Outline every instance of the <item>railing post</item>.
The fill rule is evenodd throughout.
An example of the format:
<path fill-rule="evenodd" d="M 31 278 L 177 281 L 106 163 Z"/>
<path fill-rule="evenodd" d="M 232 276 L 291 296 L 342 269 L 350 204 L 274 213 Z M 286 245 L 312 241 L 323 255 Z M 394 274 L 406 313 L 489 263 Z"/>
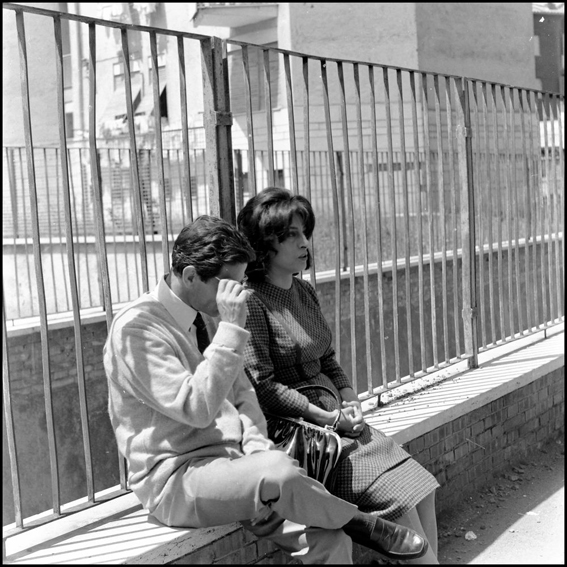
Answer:
<path fill-rule="evenodd" d="M 222 218 L 233 224 L 236 222 L 236 213 L 231 134 L 232 116 L 230 112 L 230 107 L 228 87 L 226 48 L 221 39 L 213 37 L 201 41 L 204 108 L 204 124 L 206 140 L 206 172 L 209 195 L 209 209 L 211 214 Z"/>
<path fill-rule="evenodd" d="M 476 250 L 474 188 L 473 174 L 472 137 L 469 96 L 469 81 L 463 78 L 455 80 L 457 104 L 457 120 L 456 133 L 458 152 L 460 189 L 461 193 L 460 208 L 462 247 L 462 287 L 463 307 L 462 311 L 465 347 L 465 353 L 468 358 L 469 368 L 478 368 L 478 348 L 477 325 L 478 321 L 476 283 Z"/>

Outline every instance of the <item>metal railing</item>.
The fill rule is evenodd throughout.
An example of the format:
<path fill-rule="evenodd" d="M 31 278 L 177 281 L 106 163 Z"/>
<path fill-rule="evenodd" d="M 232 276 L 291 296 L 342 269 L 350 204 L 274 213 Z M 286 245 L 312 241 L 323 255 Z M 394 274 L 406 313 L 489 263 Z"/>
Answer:
<path fill-rule="evenodd" d="M 361 397 L 372 396 L 458 361 L 469 360 L 474 367 L 479 352 L 564 321 L 564 199 L 563 101 L 563 96 L 477 80 L 360 62 L 330 59 L 181 32 L 119 23 L 5 3 L 5 16 L 15 16 L 21 73 L 24 148 L 4 148 L 9 198 L 4 214 L 11 218 L 12 241 L 5 235 L 4 253 L 19 246 L 13 259 L 16 294 L 36 296 L 31 312 L 39 317 L 45 419 L 50 461 L 52 514 L 47 519 L 63 515 L 51 388 L 54 380 L 50 348 L 50 276 L 63 305 L 72 312 L 77 387 L 79 391 L 87 505 L 96 502 L 83 351 L 88 345 L 83 337 L 82 312 L 96 298 L 109 328 L 116 303 L 148 290 L 168 266 L 172 239 L 179 226 L 205 210 L 233 221 L 243 199 L 269 184 L 282 183 L 313 201 L 318 220 L 313 242 L 316 262 L 307 276 L 319 290 L 322 267 L 334 273 L 334 344 Z M 139 150 L 128 65 L 125 70 L 128 150 L 99 149 L 97 136 L 97 29 L 118 29 L 123 60 L 128 61 L 130 35 L 142 34 L 152 51 L 155 146 L 146 154 Z M 43 16 L 54 28 L 59 145 L 55 151 L 36 147 L 33 141 L 25 17 L 29 13 Z M 63 59 L 61 51 L 61 18 L 76 21 L 88 34 L 89 141 L 86 149 L 69 148 L 65 132 Z M 182 140 L 178 150 L 164 150 L 156 44 L 158 36 L 166 36 L 176 53 L 179 93 L 172 94 L 180 109 Z M 15 416 L 11 402 L 11 346 L 3 294 L 3 370 L 4 406 L 15 522 L 6 535 L 27 527 L 22 508 Z M 201 67 L 193 70 L 202 82 L 207 152 L 199 153 L 189 146 L 185 51 L 190 43 L 197 45 Z M 231 114 L 231 78 L 240 77 L 246 112 Z M 113 271 L 128 258 L 136 268 L 128 268 L 130 290 L 118 289 Z M 95 250 L 83 271 L 80 246 L 89 238 Z M 264 93 L 263 111 L 252 112 L 251 92 Z M 116 469 L 122 491 L 127 489 L 125 463 L 119 458 Z M 54 255 L 41 247 L 54 244 L 55 233 L 63 254 L 57 264 Z M 259 73 L 249 73 L 250 50 L 258 50 Z M 272 93 L 274 71 L 282 94 L 274 105 Z M 55 274 L 67 273 L 64 286 L 56 285 Z M 241 58 L 226 57 L 233 50 L 241 50 Z M 128 242 L 122 258 L 117 247 Z M 96 285 L 87 275 L 96 272 Z M 323 248 L 333 252 L 325 260 Z M 25 315 L 21 305 L 15 316 Z M 51 213 L 63 209 L 64 217 Z"/>

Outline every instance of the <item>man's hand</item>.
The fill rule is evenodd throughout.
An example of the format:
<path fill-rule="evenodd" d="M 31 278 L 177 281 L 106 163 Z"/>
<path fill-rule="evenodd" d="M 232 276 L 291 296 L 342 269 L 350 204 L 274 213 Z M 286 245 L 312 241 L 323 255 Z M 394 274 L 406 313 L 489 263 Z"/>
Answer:
<path fill-rule="evenodd" d="M 230 323 L 237 325 L 243 328 L 245 327 L 247 312 L 247 307 L 246 303 L 248 298 L 252 292 L 236 281 L 229 279 L 220 279 L 216 297 L 217 306 L 221 320 Z"/>

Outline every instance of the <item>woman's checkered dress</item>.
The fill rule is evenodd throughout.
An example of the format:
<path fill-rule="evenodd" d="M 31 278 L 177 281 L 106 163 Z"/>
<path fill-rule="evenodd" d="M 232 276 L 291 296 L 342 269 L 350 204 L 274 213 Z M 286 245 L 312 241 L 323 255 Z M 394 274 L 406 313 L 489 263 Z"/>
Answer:
<path fill-rule="evenodd" d="M 324 385 L 336 391 L 345 387 L 352 387 L 350 381 L 336 360 L 333 348 L 331 331 L 321 311 L 317 296 L 312 285 L 295 277 L 292 287 L 286 290 L 266 282 L 249 284 L 256 292 L 248 301 L 247 329 L 252 333 L 245 351 L 245 369 L 256 390 L 263 411 L 286 416 L 300 417 L 310 402 L 329 410 L 334 409 L 336 402 L 330 395 L 316 391 L 299 393 L 294 388 L 310 384 Z M 361 435 L 354 439 L 342 437 L 343 446 L 337 472 L 337 478 L 333 492 L 344 500 L 357 504 L 362 511 L 373 512 L 386 519 L 393 520 L 403 515 L 439 486 L 436 479 L 395 442 L 381 432 L 366 425 Z M 295 341 L 273 314 L 283 318 L 301 347 L 301 362 L 303 378 L 297 368 Z"/>

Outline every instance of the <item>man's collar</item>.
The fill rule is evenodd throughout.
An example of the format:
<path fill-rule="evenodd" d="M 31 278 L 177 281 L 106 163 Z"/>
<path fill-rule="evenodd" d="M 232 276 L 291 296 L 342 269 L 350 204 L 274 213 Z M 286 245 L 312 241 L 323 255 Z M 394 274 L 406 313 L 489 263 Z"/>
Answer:
<path fill-rule="evenodd" d="M 197 311 L 183 301 L 175 294 L 166 281 L 167 275 L 160 279 L 155 291 L 157 299 L 161 302 L 181 328 L 187 330 L 190 328 L 194 321 L 197 314 Z"/>

